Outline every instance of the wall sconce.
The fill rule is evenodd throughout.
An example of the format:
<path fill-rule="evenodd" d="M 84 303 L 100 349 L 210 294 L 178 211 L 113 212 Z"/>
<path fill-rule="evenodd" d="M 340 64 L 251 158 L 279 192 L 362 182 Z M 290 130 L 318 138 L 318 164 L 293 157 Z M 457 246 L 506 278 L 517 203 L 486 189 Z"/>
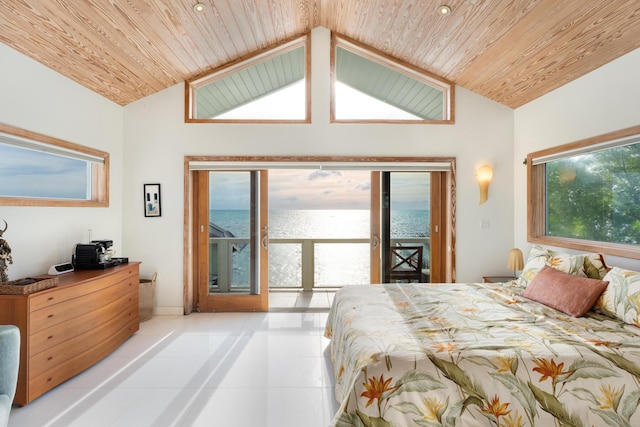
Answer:
<path fill-rule="evenodd" d="M 513 270 L 514 274 L 514 279 L 518 275 L 516 274 L 517 270 L 522 270 L 524 266 L 523 255 L 522 251 L 518 248 L 514 248 L 510 250 L 509 255 L 507 266 L 508 269 Z"/>
<path fill-rule="evenodd" d="M 488 165 L 481 165 L 476 171 L 476 179 L 478 183 L 480 191 L 480 200 L 479 204 L 481 205 L 488 200 L 488 193 L 489 185 L 492 179 L 493 175 L 493 171 L 492 166 Z"/>

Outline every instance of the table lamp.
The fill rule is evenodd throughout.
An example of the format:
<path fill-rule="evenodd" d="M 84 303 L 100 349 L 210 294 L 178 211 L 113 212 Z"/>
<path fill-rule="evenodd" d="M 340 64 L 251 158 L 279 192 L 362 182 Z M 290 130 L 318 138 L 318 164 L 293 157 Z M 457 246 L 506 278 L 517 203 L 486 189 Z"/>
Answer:
<path fill-rule="evenodd" d="M 514 248 L 510 250 L 508 259 L 507 268 L 513 270 L 515 279 L 517 276 L 516 272 L 523 269 L 524 263 L 523 258 L 523 254 L 521 250 L 517 248 Z"/>

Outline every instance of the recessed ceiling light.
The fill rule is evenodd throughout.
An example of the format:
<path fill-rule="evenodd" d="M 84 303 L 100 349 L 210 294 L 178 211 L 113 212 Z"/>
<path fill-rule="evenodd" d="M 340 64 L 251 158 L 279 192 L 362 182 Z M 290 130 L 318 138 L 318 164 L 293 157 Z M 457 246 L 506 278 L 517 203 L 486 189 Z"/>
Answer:
<path fill-rule="evenodd" d="M 438 11 L 441 15 L 446 16 L 450 14 L 451 13 L 451 9 L 449 6 L 445 5 L 442 5 L 438 7 Z"/>
<path fill-rule="evenodd" d="M 205 5 L 201 3 L 197 3 L 193 6 L 193 10 L 196 12 L 200 12 L 204 11 L 205 7 Z"/>

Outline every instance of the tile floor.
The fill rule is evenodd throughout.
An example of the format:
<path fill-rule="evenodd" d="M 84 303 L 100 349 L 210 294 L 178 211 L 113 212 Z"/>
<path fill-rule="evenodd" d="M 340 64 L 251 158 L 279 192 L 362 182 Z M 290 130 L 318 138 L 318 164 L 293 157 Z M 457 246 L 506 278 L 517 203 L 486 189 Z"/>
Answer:
<path fill-rule="evenodd" d="M 299 290 L 271 290 L 269 293 L 269 305 L 270 311 L 285 311 L 289 312 L 294 311 L 328 311 L 333 301 L 336 289 L 316 289 L 312 292 L 306 292 Z"/>
<path fill-rule="evenodd" d="M 220 313 L 197 313 L 186 316 L 157 316 L 141 324 L 140 331 L 100 363 L 54 389 L 22 408 L 13 407 L 8 427 L 95 427 L 112 426 L 125 427 L 204 426 L 227 427 L 325 427 L 329 424 L 338 407 L 333 394 L 333 374 L 328 352 L 329 341 L 322 336 L 327 316 L 326 312 Z"/>

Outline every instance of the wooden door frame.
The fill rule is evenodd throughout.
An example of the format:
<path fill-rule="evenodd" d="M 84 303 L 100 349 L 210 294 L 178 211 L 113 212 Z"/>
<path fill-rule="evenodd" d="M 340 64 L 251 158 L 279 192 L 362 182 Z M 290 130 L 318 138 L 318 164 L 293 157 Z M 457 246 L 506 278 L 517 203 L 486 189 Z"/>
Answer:
<path fill-rule="evenodd" d="M 198 298 L 194 277 L 198 271 L 195 254 L 198 243 L 198 234 L 194 222 L 193 210 L 197 207 L 197 203 L 194 199 L 194 190 L 198 188 L 194 178 L 196 170 L 190 170 L 190 163 L 195 162 L 221 162 L 229 165 L 245 163 L 267 163 L 271 162 L 296 164 L 301 162 L 312 163 L 364 163 L 396 163 L 400 165 L 404 163 L 420 163 L 449 162 L 450 168 L 439 188 L 446 193 L 446 205 L 443 210 L 445 216 L 440 226 L 445 225 L 446 235 L 441 237 L 445 242 L 444 261 L 441 265 L 444 270 L 440 282 L 455 282 L 455 193 L 456 161 L 454 157 L 384 157 L 356 156 L 352 157 L 332 156 L 184 156 L 184 211 L 183 234 L 183 294 L 184 314 L 188 314 L 194 311 Z"/>

